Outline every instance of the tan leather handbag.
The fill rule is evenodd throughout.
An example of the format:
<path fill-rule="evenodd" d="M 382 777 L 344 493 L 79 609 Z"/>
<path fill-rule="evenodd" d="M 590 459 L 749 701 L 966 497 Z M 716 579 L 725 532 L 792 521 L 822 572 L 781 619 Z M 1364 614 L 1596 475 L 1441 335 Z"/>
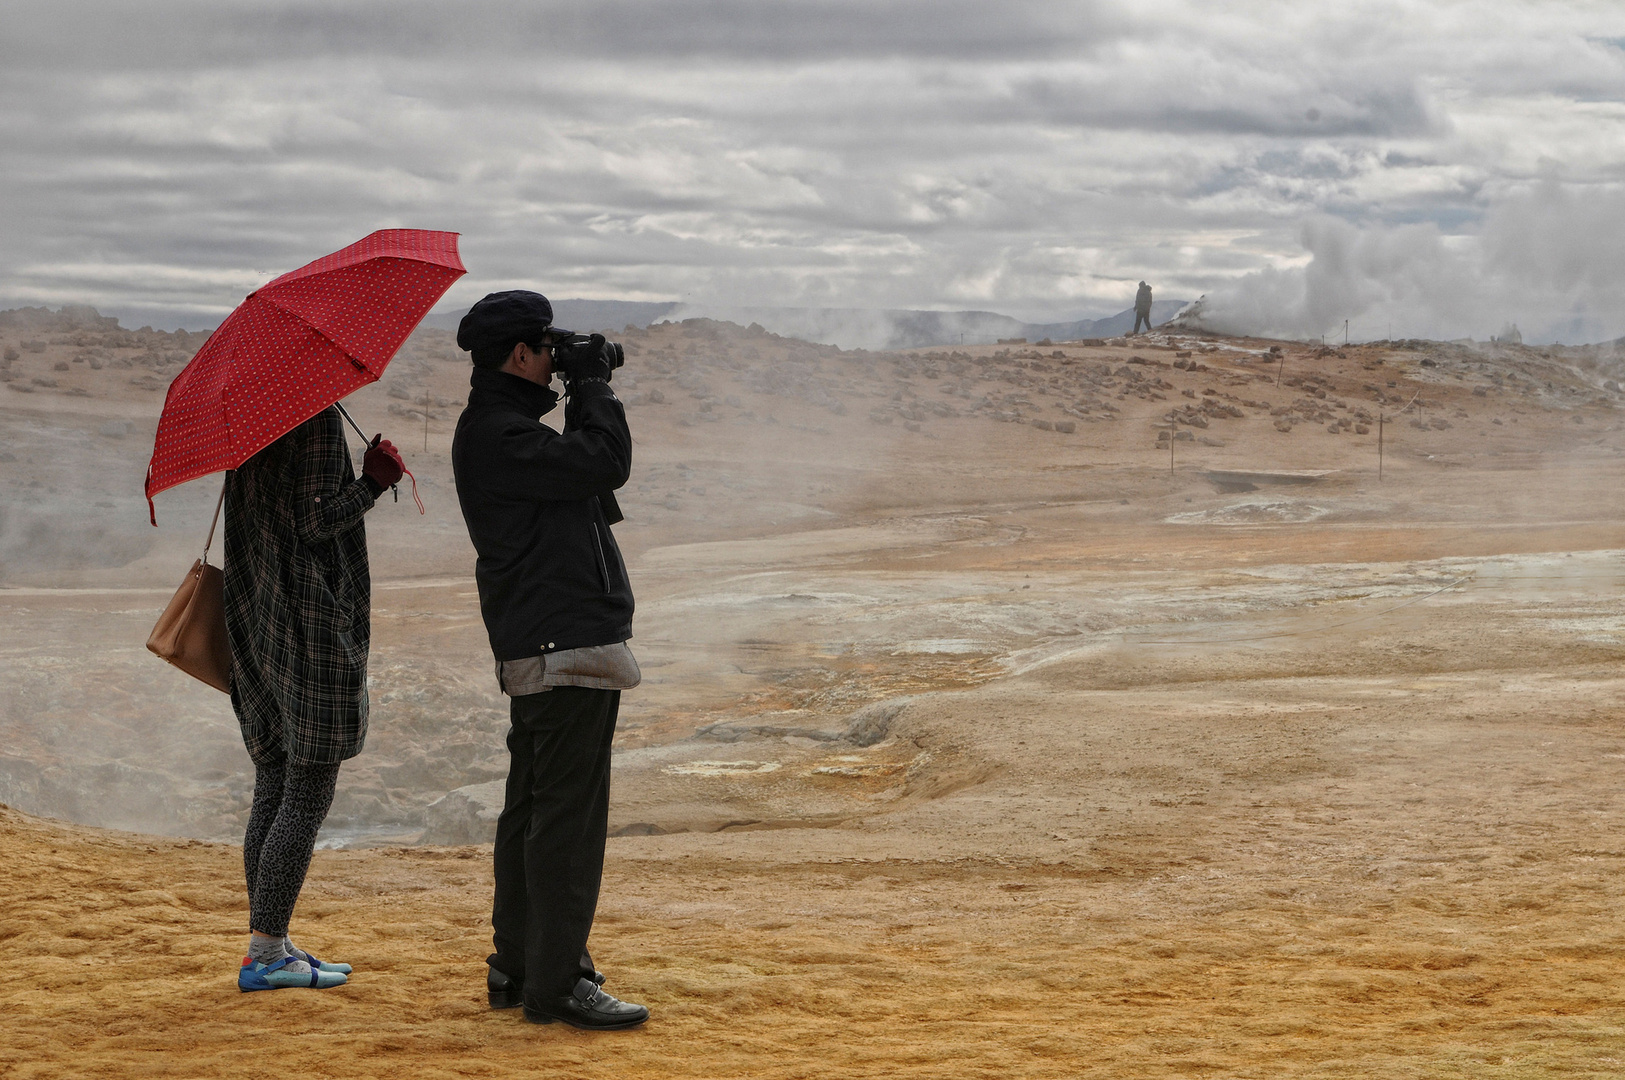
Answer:
<path fill-rule="evenodd" d="M 229 692 L 232 660 L 224 613 L 223 575 L 220 569 L 206 562 L 225 495 L 223 485 L 202 558 L 196 561 L 158 620 L 146 644 L 148 649 L 184 672 L 223 692 Z"/>

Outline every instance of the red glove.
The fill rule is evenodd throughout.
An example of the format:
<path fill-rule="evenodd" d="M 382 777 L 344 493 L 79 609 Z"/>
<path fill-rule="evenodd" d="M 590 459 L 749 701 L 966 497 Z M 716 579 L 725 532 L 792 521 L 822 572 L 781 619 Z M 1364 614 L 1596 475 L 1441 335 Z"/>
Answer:
<path fill-rule="evenodd" d="M 400 480 L 405 470 L 403 459 L 391 442 L 382 439 L 381 435 L 376 437 L 364 456 L 363 463 L 363 475 L 369 477 L 383 489 L 389 488 Z"/>

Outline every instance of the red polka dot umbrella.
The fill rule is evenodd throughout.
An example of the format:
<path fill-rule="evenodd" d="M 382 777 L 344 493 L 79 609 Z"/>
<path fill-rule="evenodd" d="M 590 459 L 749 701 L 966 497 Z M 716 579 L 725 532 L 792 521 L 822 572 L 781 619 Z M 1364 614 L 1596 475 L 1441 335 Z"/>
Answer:
<path fill-rule="evenodd" d="M 466 272 L 457 250 L 457 232 L 397 229 L 377 231 L 352 245 L 273 280 L 250 295 L 228 317 L 169 386 L 145 486 L 149 506 L 157 493 L 199 476 L 236 467 L 283 434 L 365 384 L 376 381 L 403 342 L 454 281 Z"/>

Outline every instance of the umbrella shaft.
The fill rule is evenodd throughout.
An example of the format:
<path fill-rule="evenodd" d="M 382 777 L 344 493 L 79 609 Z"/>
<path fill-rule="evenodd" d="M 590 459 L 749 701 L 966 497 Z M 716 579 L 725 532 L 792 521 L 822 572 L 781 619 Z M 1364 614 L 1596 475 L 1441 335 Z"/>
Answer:
<path fill-rule="evenodd" d="M 370 448 L 371 444 L 364 432 L 354 420 L 341 403 L 335 401 L 335 405 L 343 416 L 356 431 L 364 446 Z M 399 501 L 398 488 L 392 484 L 391 489 L 395 491 L 395 501 Z M 414 497 L 415 495 L 415 478 L 414 480 Z"/>
<path fill-rule="evenodd" d="M 368 445 L 368 438 L 341 403 L 336 402 L 335 405 L 338 409 L 344 418 L 357 433 L 364 445 Z"/>

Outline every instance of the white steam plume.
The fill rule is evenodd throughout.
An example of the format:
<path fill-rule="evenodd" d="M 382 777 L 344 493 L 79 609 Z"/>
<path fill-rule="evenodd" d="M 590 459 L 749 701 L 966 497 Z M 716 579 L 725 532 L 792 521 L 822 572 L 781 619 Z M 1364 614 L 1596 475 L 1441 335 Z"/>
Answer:
<path fill-rule="evenodd" d="M 1493 200 L 1475 234 L 1450 236 L 1431 224 L 1362 228 L 1333 217 L 1316 217 L 1302 225 L 1301 242 L 1311 258 L 1304 266 L 1253 272 L 1211 293 L 1181 316 L 1182 324 L 1221 332 L 1295 338 L 1339 334 L 1346 318 L 1352 338 L 1485 338 L 1514 323 L 1529 343 L 1605 341 L 1625 335 L 1625 247 L 1617 239 L 1625 214 L 1625 190 L 1615 186 L 1583 188 L 1548 181 L 1532 189 Z"/>

